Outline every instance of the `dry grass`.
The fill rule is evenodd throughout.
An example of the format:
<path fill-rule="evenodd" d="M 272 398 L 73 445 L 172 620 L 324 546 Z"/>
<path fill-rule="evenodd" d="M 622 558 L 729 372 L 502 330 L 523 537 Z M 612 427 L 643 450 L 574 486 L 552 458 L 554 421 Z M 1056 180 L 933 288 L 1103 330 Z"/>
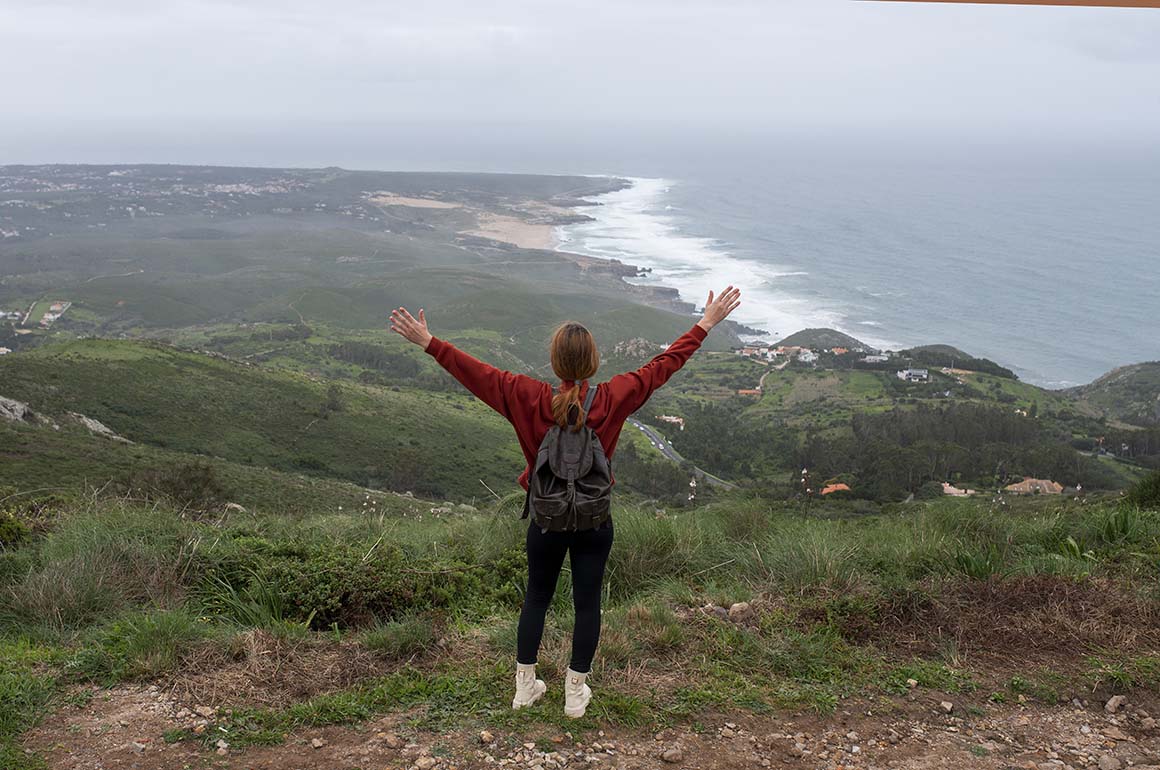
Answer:
<path fill-rule="evenodd" d="M 337 642 L 332 639 L 312 635 L 296 638 L 259 629 L 252 629 L 236 634 L 226 645 L 219 642 L 202 644 L 187 657 L 180 669 L 165 683 L 173 696 L 182 702 L 211 705 L 282 707 L 323 694 L 342 690 L 397 668 L 399 664 L 375 654 L 356 642 L 349 641 Z"/>
<path fill-rule="evenodd" d="M 949 580 L 923 586 L 929 590 L 907 592 L 883 608 L 882 615 L 876 621 L 843 629 L 859 641 L 887 642 L 925 655 L 952 643 L 965 654 L 984 654 L 990 657 L 1052 659 L 1067 662 L 1089 652 L 1114 651 L 1130 654 L 1153 654 L 1160 651 L 1160 608 L 1155 601 L 1131 587 L 1108 579 L 1077 580 L 1051 575 L 1037 575 L 977 580 Z"/>

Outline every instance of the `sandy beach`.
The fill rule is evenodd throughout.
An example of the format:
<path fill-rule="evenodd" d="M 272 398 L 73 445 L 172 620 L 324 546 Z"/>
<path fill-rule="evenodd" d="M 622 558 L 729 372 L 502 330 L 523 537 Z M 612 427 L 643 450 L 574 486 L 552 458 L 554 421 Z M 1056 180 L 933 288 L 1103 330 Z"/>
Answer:
<path fill-rule="evenodd" d="M 487 212 L 479 212 L 477 229 L 463 231 L 463 234 L 487 238 L 517 246 L 521 248 L 553 250 L 557 243 L 554 226 L 549 224 L 531 223 L 515 217 Z"/>

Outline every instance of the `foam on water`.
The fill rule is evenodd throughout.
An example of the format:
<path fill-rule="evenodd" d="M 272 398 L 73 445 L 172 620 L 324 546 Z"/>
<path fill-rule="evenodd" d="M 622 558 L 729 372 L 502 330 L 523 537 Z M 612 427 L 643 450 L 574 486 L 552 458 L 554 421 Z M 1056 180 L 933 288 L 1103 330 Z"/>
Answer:
<path fill-rule="evenodd" d="M 813 293 L 810 288 L 810 273 L 800 265 L 774 263 L 745 258 L 721 240 L 689 234 L 687 224 L 664 199 L 674 182 L 661 178 L 630 178 L 632 185 L 621 190 L 589 198 L 593 205 L 577 209 L 594 221 L 557 227 L 557 250 L 616 260 L 652 270 L 647 276 L 631 279 L 634 283 L 660 285 L 676 288 L 682 299 L 702 308 L 709 290 L 719 291 L 731 283 L 743 289 L 742 305 L 732 317 L 739 322 L 765 331 L 764 339 L 777 340 L 804 328 L 825 327 L 858 334 L 859 339 L 879 347 L 898 347 L 890 341 L 867 336 L 864 327 L 879 325 L 872 320 L 855 323 L 863 328 L 851 330 L 843 308 L 832 300 Z"/>

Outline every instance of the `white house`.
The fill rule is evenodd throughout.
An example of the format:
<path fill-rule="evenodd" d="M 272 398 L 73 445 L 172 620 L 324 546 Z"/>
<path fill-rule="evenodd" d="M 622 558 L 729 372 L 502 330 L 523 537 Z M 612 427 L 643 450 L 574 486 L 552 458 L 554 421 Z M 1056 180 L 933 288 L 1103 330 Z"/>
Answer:
<path fill-rule="evenodd" d="M 818 355 L 811 350 L 803 349 L 798 354 L 798 360 L 804 363 L 815 363 L 818 359 Z"/>
<path fill-rule="evenodd" d="M 897 372 L 896 375 L 899 379 L 909 382 L 929 382 L 929 371 L 926 369 L 917 369 L 909 368 Z"/>
<path fill-rule="evenodd" d="M 889 356 L 880 354 L 865 355 L 860 361 L 867 363 L 883 363 L 889 361 Z"/>

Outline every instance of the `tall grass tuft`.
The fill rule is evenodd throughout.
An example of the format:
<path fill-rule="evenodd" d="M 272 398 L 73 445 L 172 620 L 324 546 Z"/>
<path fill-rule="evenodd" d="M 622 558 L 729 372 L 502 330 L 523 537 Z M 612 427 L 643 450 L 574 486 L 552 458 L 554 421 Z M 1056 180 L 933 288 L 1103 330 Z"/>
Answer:
<path fill-rule="evenodd" d="M 171 512 L 116 504 L 68 518 L 41 543 L 34 567 L 0 591 L 4 609 L 1 622 L 48 626 L 60 630 L 78 627 L 128 607 L 149 604 L 168 607 L 178 603 L 192 577 L 194 559 L 202 540 L 192 526 Z"/>
<path fill-rule="evenodd" d="M 228 581 L 216 575 L 208 576 L 200 592 L 200 600 L 207 614 L 220 616 L 247 627 L 269 628 L 289 622 L 292 612 L 280 592 L 255 571 L 250 571 L 246 586 L 240 590 Z M 310 623 L 309 618 L 304 625 L 308 627 Z"/>
<path fill-rule="evenodd" d="M 855 580 L 858 573 L 857 548 L 821 528 L 811 528 L 789 532 L 777 532 L 769 536 L 760 548 L 761 563 L 765 565 L 769 578 L 794 589 L 799 589 L 811 585 L 825 584 L 837 588 L 849 587 Z"/>
<path fill-rule="evenodd" d="M 608 569 L 611 596 L 621 598 L 646 590 L 665 579 L 688 575 L 712 549 L 712 543 L 707 543 L 705 535 L 694 517 L 657 517 L 639 510 L 620 511 L 615 519 L 615 543 L 609 560 Z"/>
<path fill-rule="evenodd" d="M 180 663 L 183 654 L 196 642 L 208 636 L 209 628 L 185 610 L 159 610 L 126 614 L 90 632 L 80 650 L 68 663 L 67 670 L 86 679 L 109 684 L 127 679 L 153 678 L 176 668 Z"/>
<path fill-rule="evenodd" d="M 422 653 L 435 646 L 438 638 L 434 624 L 429 616 L 412 615 L 384 622 L 379 621 L 362 633 L 363 646 L 385 657 L 393 659 L 403 659 Z"/>

